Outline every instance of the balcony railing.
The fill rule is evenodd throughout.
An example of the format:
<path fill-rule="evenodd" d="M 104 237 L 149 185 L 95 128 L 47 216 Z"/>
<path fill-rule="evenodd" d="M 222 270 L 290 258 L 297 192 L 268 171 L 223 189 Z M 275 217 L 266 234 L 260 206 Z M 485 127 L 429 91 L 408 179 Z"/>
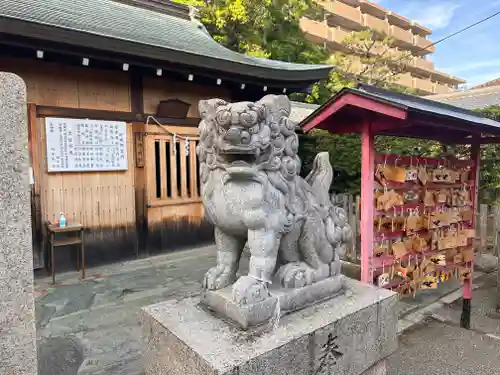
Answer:
<path fill-rule="evenodd" d="M 404 73 L 397 76 L 396 82 L 401 85 L 412 88 L 417 89 L 429 93 L 446 93 L 454 90 L 453 89 L 445 85 L 433 82 L 429 79 L 425 79 L 414 77 L 409 73 Z"/>
<path fill-rule="evenodd" d="M 446 93 L 454 91 L 454 89 L 446 85 L 441 84 L 437 83 L 435 83 L 434 86 L 434 92 L 438 94 L 442 93 Z"/>
<path fill-rule="evenodd" d="M 339 28 L 330 28 L 329 30 L 329 34 L 328 41 L 332 43 L 340 45 L 350 34 L 350 33 L 343 30 Z"/>
<path fill-rule="evenodd" d="M 362 12 L 377 17 L 381 19 L 385 19 L 387 14 L 387 10 L 383 7 L 371 1 L 363 0 L 361 0 L 359 5 Z"/>
<path fill-rule="evenodd" d="M 362 0 L 338 0 L 341 2 L 349 5 L 353 7 L 356 7 L 360 5 L 360 1 Z"/>
<path fill-rule="evenodd" d="M 396 82 L 401 85 L 408 87 L 413 88 L 414 84 L 413 78 L 410 73 L 404 73 L 399 75 L 395 78 L 397 78 Z"/>
<path fill-rule="evenodd" d="M 389 35 L 389 25 L 387 21 L 378 18 L 368 14 L 363 14 L 364 24 L 364 26 L 374 30 L 382 34 Z"/>
<path fill-rule="evenodd" d="M 431 61 L 416 57 L 414 57 L 411 61 L 410 65 L 416 68 L 427 71 L 428 72 L 434 72 L 435 70 L 434 65 Z"/>
<path fill-rule="evenodd" d="M 425 38 L 426 36 L 431 34 L 432 32 L 432 30 L 426 27 L 415 22 L 411 22 L 411 28 L 414 34 L 418 35 Z"/>
<path fill-rule="evenodd" d="M 388 52 L 387 53 L 388 56 L 395 60 L 406 62 L 408 62 L 409 58 L 408 55 L 408 51 L 402 51 L 395 48 L 390 48 Z"/>
<path fill-rule="evenodd" d="M 392 25 L 390 27 L 390 34 L 389 34 L 394 40 L 396 44 L 402 44 L 400 43 L 401 41 L 403 45 L 408 46 L 408 45 L 412 46 L 413 44 L 413 35 L 410 30 L 405 30 L 396 26 Z"/>
<path fill-rule="evenodd" d="M 324 23 L 316 21 L 306 18 L 300 18 L 300 27 L 304 33 L 308 34 L 309 38 L 314 41 L 321 42 L 325 42 L 329 39 L 330 30 L 329 26 Z"/>
<path fill-rule="evenodd" d="M 427 92 L 432 93 L 434 93 L 435 88 L 435 84 L 429 80 L 422 79 L 420 78 L 414 77 L 414 88 Z"/>
<path fill-rule="evenodd" d="M 422 55 L 433 53 L 435 50 L 435 46 L 430 44 L 433 42 L 418 35 L 414 35 L 414 43 L 416 47 L 423 50 L 418 53 Z"/>
<path fill-rule="evenodd" d="M 387 18 L 390 24 L 393 25 L 398 25 L 398 26 L 403 28 L 404 29 L 411 27 L 411 21 L 405 17 L 402 16 L 394 13 L 390 11 L 387 14 Z"/>
<path fill-rule="evenodd" d="M 329 17 L 333 19 L 335 24 L 355 29 L 362 27 L 363 23 L 362 18 L 362 14 L 359 8 L 353 7 L 339 1 L 327 1 L 321 2 L 327 12 L 330 13 Z"/>

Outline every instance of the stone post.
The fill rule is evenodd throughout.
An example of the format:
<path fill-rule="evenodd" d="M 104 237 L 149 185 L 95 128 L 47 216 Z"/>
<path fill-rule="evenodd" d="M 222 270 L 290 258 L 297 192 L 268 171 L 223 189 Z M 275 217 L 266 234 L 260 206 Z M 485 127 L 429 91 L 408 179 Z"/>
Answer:
<path fill-rule="evenodd" d="M 30 203 L 28 173 L 26 86 L 21 78 L 11 73 L 0 72 L 0 270 L 0 375 L 37 375 L 37 360 L 33 280 Z"/>

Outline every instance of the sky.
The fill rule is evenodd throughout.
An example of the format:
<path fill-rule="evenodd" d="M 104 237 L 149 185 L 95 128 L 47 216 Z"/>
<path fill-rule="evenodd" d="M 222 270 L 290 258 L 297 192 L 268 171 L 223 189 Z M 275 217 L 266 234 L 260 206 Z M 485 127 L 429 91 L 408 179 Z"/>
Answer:
<path fill-rule="evenodd" d="M 497 16 L 436 45 L 436 52 L 429 55 L 429 59 L 434 62 L 437 69 L 467 80 L 466 87 L 471 87 L 500 77 L 500 15 Z M 436 41 L 499 11 L 500 11 L 500 0 L 377 0 L 376 2 L 391 11 L 400 14 L 429 28 L 434 31 L 429 37 L 432 41 Z"/>

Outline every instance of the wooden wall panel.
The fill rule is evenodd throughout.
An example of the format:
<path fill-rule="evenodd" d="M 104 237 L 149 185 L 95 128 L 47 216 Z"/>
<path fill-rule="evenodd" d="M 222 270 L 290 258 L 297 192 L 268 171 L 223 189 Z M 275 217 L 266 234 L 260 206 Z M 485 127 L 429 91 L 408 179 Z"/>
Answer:
<path fill-rule="evenodd" d="M 148 250 L 150 254 L 153 254 L 184 247 L 197 246 L 201 244 L 213 242 L 213 227 L 204 217 L 204 210 L 201 202 L 188 203 L 184 202 L 175 204 L 148 208 Z"/>
<path fill-rule="evenodd" d="M 213 229 L 203 217 L 203 207 L 195 189 L 197 184 L 195 146 L 193 141 L 190 150 L 190 156 L 185 158 L 183 146 L 180 151 L 184 156 L 178 166 L 171 166 L 174 174 L 176 168 L 190 168 L 190 181 L 182 179 L 180 186 L 183 197 L 177 197 L 176 179 L 172 179 L 171 192 L 176 202 L 159 199 L 150 209 L 146 206 L 151 183 L 155 183 L 155 175 L 150 173 L 154 155 L 150 142 L 145 142 L 146 168 L 135 168 L 134 130 L 166 135 L 164 128 L 154 125 L 130 124 L 127 128 L 127 139 L 129 170 L 121 172 L 48 173 L 46 157 L 45 118 L 36 118 L 32 127 L 31 142 L 32 161 L 35 180 L 35 193 L 39 200 L 41 222 L 57 220 L 61 211 L 65 213 L 69 221 L 80 222 L 90 229 L 87 233 L 87 258 L 91 264 L 93 255 L 97 263 L 110 260 L 112 251 L 117 257 L 132 256 L 147 247 L 160 249 L 173 248 L 184 245 L 195 245 L 212 238 Z M 112 71 L 101 71 L 89 67 L 67 66 L 40 60 L 12 59 L 0 58 L 0 70 L 16 73 L 23 78 L 27 86 L 28 101 L 36 105 L 131 112 L 131 99 L 130 78 L 128 72 Z M 230 92 L 221 88 L 215 89 L 185 82 L 171 82 L 167 78 L 149 77 L 143 79 L 144 91 L 143 95 L 144 113 L 155 113 L 160 100 L 177 98 L 191 104 L 188 117 L 199 117 L 198 100 L 216 97 L 230 100 Z M 199 135 L 197 128 L 164 124 L 174 133 L 195 138 Z M 167 193 L 162 189 L 162 198 Z"/>
<path fill-rule="evenodd" d="M 84 75 L 78 81 L 79 104 L 79 108 L 87 108 L 103 110 L 122 111 L 131 111 L 130 104 L 130 99 L 129 78 L 127 74 L 122 72 L 88 70 L 84 72 L 80 72 Z"/>
<path fill-rule="evenodd" d="M 176 98 L 191 104 L 187 117 L 199 117 L 198 104 L 199 100 L 213 98 L 217 97 L 223 99 L 230 100 L 231 96 L 230 91 L 222 88 L 215 89 L 212 87 L 203 86 L 188 82 L 174 82 L 170 81 L 166 78 L 152 77 L 145 77 L 143 81 L 144 109 L 145 113 L 156 113 L 157 107 L 160 101 L 163 100 Z"/>
<path fill-rule="evenodd" d="M 187 219 L 192 224 L 198 223 L 202 220 L 204 212 L 203 205 L 199 202 L 194 203 L 180 203 L 173 205 L 171 205 L 152 207 L 148 209 L 148 218 L 149 226 L 154 228 L 155 224 L 160 224 L 164 221 L 174 221 Z"/>
<path fill-rule="evenodd" d="M 130 111 L 130 93 L 128 73 L 117 71 L 99 70 L 86 67 L 67 66 L 40 60 L 36 61 L 10 58 L 9 59 L 1 58 L 0 63 L 0 70 L 16 73 L 26 81 L 28 101 L 40 105 L 118 111 Z"/>

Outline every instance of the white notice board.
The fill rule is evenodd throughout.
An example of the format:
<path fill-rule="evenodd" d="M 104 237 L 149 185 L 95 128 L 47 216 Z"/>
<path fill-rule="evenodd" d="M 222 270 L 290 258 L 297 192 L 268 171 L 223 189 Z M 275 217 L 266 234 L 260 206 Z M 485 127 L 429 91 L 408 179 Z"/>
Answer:
<path fill-rule="evenodd" d="M 46 118 L 46 141 L 48 172 L 71 172 L 94 171 L 115 171 L 128 169 L 126 133 L 126 122 L 57 118 Z"/>

